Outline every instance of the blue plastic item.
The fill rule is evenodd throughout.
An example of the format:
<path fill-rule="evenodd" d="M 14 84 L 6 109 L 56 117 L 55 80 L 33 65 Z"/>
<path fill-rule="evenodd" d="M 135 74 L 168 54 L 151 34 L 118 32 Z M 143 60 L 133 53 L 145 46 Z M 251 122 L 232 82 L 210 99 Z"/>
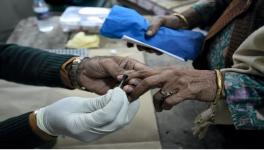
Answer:
<path fill-rule="evenodd" d="M 116 38 L 120 39 L 124 36 L 128 36 L 141 42 L 154 47 L 158 50 L 162 52 L 173 56 L 182 60 L 193 60 L 197 56 L 202 45 L 203 44 L 204 36 L 202 33 L 194 31 L 186 30 L 175 30 L 165 27 L 161 27 L 154 37 L 146 37 L 145 34 L 150 24 L 144 17 L 135 11 L 135 10 L 119 6 L 114 6 L 109 14 L 100 30 L 101 35 L 111 38 Z"/>

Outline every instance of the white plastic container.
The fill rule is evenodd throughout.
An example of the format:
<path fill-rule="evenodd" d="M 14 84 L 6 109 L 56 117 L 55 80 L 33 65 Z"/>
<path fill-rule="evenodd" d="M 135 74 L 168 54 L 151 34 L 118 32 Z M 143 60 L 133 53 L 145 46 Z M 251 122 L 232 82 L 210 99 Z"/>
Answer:
<path fill-rule="evenodd" d="M 92 33 L 98 33 L 99 30 L 103 23 L 105 19 L 108 15 L 110 11 L 111 10 L 107 8 L 91 7 L 77 7 L 71 6 L 66 9 L 60 18 L 60 23 L 62 28 L 64 32 L 66 32 L 74 30 L 80 30 L 80 29 L 88 31 Z"/>
<path fill-rule="evenodd" d="M 48 5 L 46 4 L 44 0 L 33 0 L 33 9 L 36 14 L 37 19 L 37 23 L 38 27 L 41 32 L 48 32 L 53 30 L 53 25 L 51 21 L 51 18 Z"/>

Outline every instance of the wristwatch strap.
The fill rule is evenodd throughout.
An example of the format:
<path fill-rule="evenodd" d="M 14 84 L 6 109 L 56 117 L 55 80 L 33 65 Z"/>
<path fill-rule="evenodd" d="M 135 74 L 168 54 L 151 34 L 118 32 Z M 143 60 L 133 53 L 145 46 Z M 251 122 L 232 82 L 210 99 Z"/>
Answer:
<path fill-rule="evenodd" d="M 85 90 L 85 87 L 80 84 L 79 77 L 79 66 L 81 62 L 82 61 L 80 57 L 76 57 L 72 62 L 71 66 L 70 67 L 69 73 L 69 77 L 71 81 L 73 87 L 77 89 L 80 89 Z"/>
<path fill-rule="evenodd" d="M 70 89 L 74 89 L 74 88 L 69 77 L 69 73 L 70 67 L 72 63 L 73 60 L 77 58 L 78 57 L 73 57 L 71 58 L 64 63 L 61 67 L 60 74 L 61 74 L 61 78 L 65 86 Z"/>

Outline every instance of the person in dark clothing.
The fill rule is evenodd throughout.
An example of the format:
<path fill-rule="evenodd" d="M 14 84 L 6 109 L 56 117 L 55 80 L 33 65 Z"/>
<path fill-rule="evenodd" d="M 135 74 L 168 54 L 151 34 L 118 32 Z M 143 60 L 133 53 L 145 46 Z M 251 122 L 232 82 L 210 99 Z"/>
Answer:
<path fill-rule="evenodd" d="M 81 58 L 71 55 L 62 55 L 51 53 L 37 49 L 28 47 L 24 47 L 12 44 L 0 44 L 0 78 L 9 81 L 33 85 L 55 87 L 59 87 L 71 89 L 79 88 L 90 92 L 94 92 L 101 95 L 107 94 L 97 98 L 85 98 L 73 97 L 62 99 L 55 103 L 34 112 L 29 112 L 0 122 L 0 148 L 33 148 L 38 147 L 56 139 L 57 135 L 66 135 L 84 141 L 93 141 L 124 126 L 129 123 L 134 116 L 139 104 L 127 102 L 127 97 L 124 91 L 116 88 L 112 90 L 119 82 L 118 78 L 125 70 L 137 70 L 146 69 L 145 65 L 133 59 L 114 56 L 97 57 L 80 59 Z M 126 104 L 128 108 L 133 107 L 133 110 L 128 110 L 128 114 L 123 114 L 120 116 L 129 120 L 125 120 L 119 117 L 121 112 L 124 108 Z M 103 114 L 105 117 L 98 117 Z M 123 116 L 128 115 L 128 117 Z M 111 130 L 111 132 L 106 132 Z"/>

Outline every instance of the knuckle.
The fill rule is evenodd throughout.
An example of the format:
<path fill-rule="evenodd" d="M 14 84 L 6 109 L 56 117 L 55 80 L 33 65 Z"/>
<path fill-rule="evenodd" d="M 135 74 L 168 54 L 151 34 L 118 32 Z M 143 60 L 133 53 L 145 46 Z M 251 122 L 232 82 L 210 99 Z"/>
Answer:
<path fill-rule="evenodd" d="M 181 84 L 186 84 L 186 79 L 182 77 L 178 79 L 178 82 Z"/>

